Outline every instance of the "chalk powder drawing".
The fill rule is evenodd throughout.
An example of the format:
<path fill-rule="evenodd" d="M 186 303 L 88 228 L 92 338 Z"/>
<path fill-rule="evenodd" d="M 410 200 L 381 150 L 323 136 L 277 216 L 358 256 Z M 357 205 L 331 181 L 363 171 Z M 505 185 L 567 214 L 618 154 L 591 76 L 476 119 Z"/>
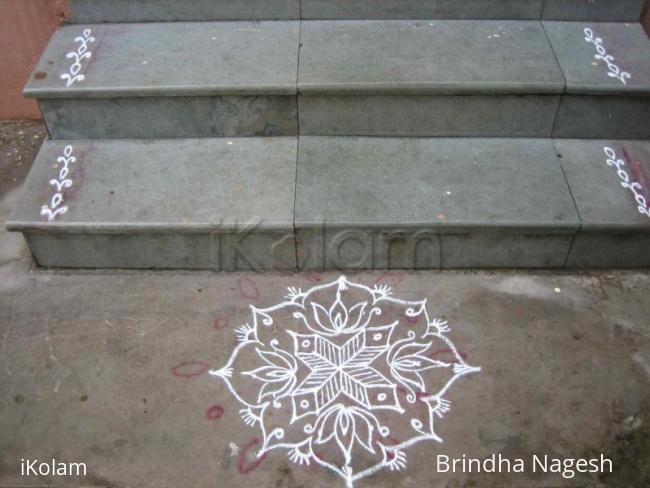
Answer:
<path fill-rule="evenodd" d="M 64 202 L 64 192 L 66 188 L 70 188 L 73 184 L 72 178 L 68 178 L 70 171 L 69 165 L 76 162 L 76 158 L 73 155 L 73 146 L 67 145 L 64 149 L 63 156 L 57 157 L 57 163 L 63 165 L 58 169 L 57 178 L 49 180 L 50 185 L 55 187 L 56 192 L 52 196 L 49 203 L 41 206 L 41 215 L 47 217 L 48 221 L 53 221 L 59 215 L 65 214 L 69 207 L 62 205 Z"/>
<path fill-rule="evenodd" d="M 614 57 L 608 54 L 606 50 L 602 45 L 603 41 L 601 37 L 594 37 L 594 33 L 590 28 L 585 28 L 584 31 L 585 37 L 585 41 L 592 43 L 595 47 L 597 52 L 594 56 L 595 59 L 605 61 L 609 70 L 607 74 L 610 77 L 615 78 L 622 82 L 625 86 L 626 82 L 626 79 L 630 79 L 631 75 L 627 72 L 621 70 L 614 62 Z"/>
<path fill-rule="evenodd" d="M 617 157 L 616 152 L 610 147 L 604 146 L 603 150 L 607 158 L 606 161 L 607 165 L 615 167 L 623 188 L 629 189 L 633 193 L 639 213 L 650 217 L 650 207 L 648 206 L 648 202 L 643 194 L 643 189 L 641 184 L 637 182 L 630 182 L 630 177 L 627 172 L 623 169 L 625 162 Z"/>
<path fill-rule="evenodd" d="M 78 81 L 83 81 L 85 77 L 80 71 L 82 67 L 82 61 L 85 59 L 89 59 L 92 57 L 92 53 L 89 49 L 89 43 L 95 42 L 95 38 L 91 36 L 92 32 L 91 29 L 85 29 L 82 34 L 82 35 L 75 38 L 75 42 L 80 43 L 75 51 L 71 51 L 66 54 L 66 57 L 73 60 L 73 64 L 69 68 L 68 73 L 61 74 L 60 78 L 66 81 L 66 86 L 69 87 Z"/>
<path fill-rule="evenodd" d="M 466 374 L 478 372 L 481 368 L 469 366 L 446 334 L 449 330 L 445 320 L 429 319 L 425 300 L 409 301 L 393 298 L 391 290 L 386 284 L 372 288 L 351 282 L 343 276 L 331 283 L 315 286 L 306 291 L 289 287 L 285 301 L 263 310 L 251 305 L 252 322 L 236 329 L 238 343 L 225 366 L 209 373 L 223 379 L 233 395 L 245 407 L 239 411 L 244 422 L 261 430 L 262 444 L 257 458 L 274 449 L 287 450 L 289 458 L 297 464 L 318 464 L 340 475 L 349 488 L 358 480 L 382 469 L 399 470 L 406 466 L 406 448 L 422 441 L 443 441 L 434 431 L 434 422 L 450 410 L 451 404 L 444 395 L 457 379 Z"/>

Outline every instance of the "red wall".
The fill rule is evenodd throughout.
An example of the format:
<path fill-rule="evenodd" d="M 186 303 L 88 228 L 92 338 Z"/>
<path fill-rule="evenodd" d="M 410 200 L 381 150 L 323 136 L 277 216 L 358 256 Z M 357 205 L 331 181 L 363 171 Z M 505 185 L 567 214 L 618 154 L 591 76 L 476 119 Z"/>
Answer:
<path fill-rule="evenodd" d="M 55 29 L 66 17 L 68 10 L 67 0 L 0 0 L 0 119 L 38 119 L 40 115 L 36 102 L 22 97 L 22 90 L 31 72 Z"/>

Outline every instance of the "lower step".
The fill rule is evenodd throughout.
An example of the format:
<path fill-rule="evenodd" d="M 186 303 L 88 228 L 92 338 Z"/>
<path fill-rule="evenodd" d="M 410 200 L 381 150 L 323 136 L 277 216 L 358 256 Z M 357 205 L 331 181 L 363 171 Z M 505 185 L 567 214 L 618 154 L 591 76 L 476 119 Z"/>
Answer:
<path fill-rule="evenodd" d="M 8 229 L 22 231 L 38 264 L 46 267 L 189 269 L 287 269 L 296 267 L 293 228 L 294 187 L 297 143 L 296 138 L 245 138 L 241 139 L 201 139 L 141 141 L 46 141 L 39 152 L 25 185 L 21 199 L 8 224 Z"/>
<path fill-rule="evenodd" d="M 650 266 L 650 143 L 637 141 L 510 139 L 317 137 L 305 136 L 298 138 L 260 138 L 104 141 L 46 141 L 37 158 L 7 228 L 23 232 L 39 265 L 59 267 L 246 270 L 277 269 L 375 269 L 625 267 Z"/>

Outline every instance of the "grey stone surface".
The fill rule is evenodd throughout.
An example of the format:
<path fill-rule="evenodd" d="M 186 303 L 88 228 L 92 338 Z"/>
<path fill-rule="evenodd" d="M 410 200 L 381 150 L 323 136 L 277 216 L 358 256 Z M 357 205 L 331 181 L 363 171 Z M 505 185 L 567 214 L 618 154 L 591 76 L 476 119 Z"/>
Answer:
<path fill-rule="evenodd" d="M 87 476 L 66 478 L 66 486 L 165 487 L 227 487 L 308 486 L 314 488 L 339 488 L 345 485 L 324 468 L 290 463 L 284 450 L 272 450 L 259 462 L 255 458 L 259 428 L 246 426 L 238 413 L 242 407 L 223 383 L 203 370 L 223 366 L 236 346 L 236 328 L 251 321 L 250 305 L 267 308 L 282 301 L 288 287 L 307 288 L 336 280 L 340 273 L 255 273 L 29 272 L 29 259 L 11 254 L 11 260 L 0 262 L 0 381 L 3 393 L 0 409 L 3 461 L 0 485 L 58 487 L 62 478 L 21 476 L 20 458 L 71 461 L 87 463 Z M 648 375 L 650 368 L 650 275 L 646 272 L 429 272 L 352 272 L 347 279 L 369 286 L 390 286 L 395 297 L 410 300 L 427 299 L 428 313 L 448 320 L 449 335 L 469 364 L 483 367 L 481 372 L 461 378 L 444 396 L 453 406 L 435 426 L 445 443 L 424 442 L 406 450 L 408 465 L 398 472 L 386 470 L 354 483 L 359 488 L 469 486 L 557 487 L 594 486 L 593 474 L 579 473 L 569 481 L 559 473 L 532 472 L 531 453 L 561 458 L 582 456 L 587 451 L 614 458 L 615 470 L 597 482 L 603 486 L 643 487 L 648 474 L 638 469 L 650 431 Z M 437 454 L 484 459 L 486 454 L 501 453 L 509 459 L 524 458 L 527 468 L 523 473 L 441 473 L 434 467 Z M 454 358 L 445 351 L 431 351 L 441 362 Z M 397 427 L 391 435 L 401 439 L 409 430 Z M 222 407 L 217 418 L 205 415 L 214 406 Z M 0 230 L 0 249 L 11 236 Z M 191 378 L 173 375 L 195 373 Z"/>
<path fill-rule="evenodd" d="M 239 233 L 221 232 L 203 232 L 183 233 L 180 229 L 173 232 L 129 231 L 118 233 L 87 233 L 25 232 L 25 238 L 39 266 L 63 268 L 150 269 L 162 270 L 168 269 L 230 271 L 292 270 L 296 268 L 294 236 L 291 228 L 284 231 L 253 230 L 250 234 L 245 230 Z"/>
<path fill-rule="evenodd" d="M 268 20 L 298 19 L 300 12 L 300 0 L 294 0 L 133 0 L 70 0 L 71 8 L 71 21 L 77 23 L 110 22 L 176 21 L 252 20 Z"/>
<path fill-rule="evenodd" d="M 635 22 L 639 20 L 645 0 L 545 0 L 542 14 L 544 19 L 555 20 L 585 20 L 609 22 L 617 22 L 626 21 Z"/>
<path fill-rule="evenodd" d="M 557 22 L 543 22 L 566 81 L 566 93 L 561 100 L 553 133 L 553 137 L 568 138 L 650 138 L 650 41 L 640 24 L 613 23 Z M 601 54 L 614 56 L 608 61 L 594 57 L 600 53 L 593 42 L 587 41 L 587 37 L 602 40 Z M 621 71 L 631 75 L 620 79 L 609 74 L 622 76 Z M 585 29 L 590 29 L 592 34 L 585 33 Z"/>
<path fill-rule="evenodd" d="M 454 95 L 426 96 L 307 96 L 299 95 L 300 133 L 308 135 L 430 136 L 501 137 L 549 137 L 552 130 L 560 95 Z"/>
<path fill-rule="evenodd" d="M 564 230 L 554 232 L 550 229 L 544 232 L 506 229 L 493 230 L 484 228 L 452 230 L 433 228 L 423 224 L 421 230 L 415 230 L 411 227 L 396 227 L 381 229 L 368 229 L 357 226 L 331 228 L 327 225 L 318 229 L 296 229 L 298 267 L 303 270 L 360 269 L 438 269 L 489 268 L 560 268 L 564 266 L 574 235 Z"/>
<path fill-rule="evenodd" d="M 563 95 L 560 101 L 556 120 L 553 129 L 553 137 L 560 138 L 594 138 L 645 139 L 650 138 L 650 97 L 599 96 L 595 95 Z"/>
<path fill-rule="evenodd" d="M 297 60 L 299 23 L 290 21 L 272 22 L 190 22 L 78 25 L 64 26 L 55 33 L 25 89 L 25 96 L 43 98 L 79 98 L 161 96 L 291 95 L 296 93 Z M 87 44 L 93 56 L 82 60 L 80 73 L 86 78 L 69 86 L 60 76 L 68 72 L 74 60 L 67 57 L 67 53 L 75 50 L 82 44 L 74 39 L 81 35 L 84 29 L 90 29 L 96 41 Z"/>
<path fill-rule="evenodd" d="M 572 236 L 578 227 L 578 216 L 552 144 L 547 140 L 499 139 L 433 139 L 300 137 L 295 218 L 299 268 L 389 267 L 399 261 L 401 267 L 417 267 L 423 262 L 442 267 L 563 266 Z"/>
<path fill-rule="evenodd" d="M 301 94 L 389 94 L 428 95 L 437 94 L 554 94 L 563 92 L 564 81 L 541 24 L 530 21 L 430 21 L 306 21 L 302 23 L 298 87 Z"/>
<path fill-rule="evenodd" d="M 260 268 L 295 266 L 295 248 L 291 241 L 293 228 L 294 183 L 297 143 L 296 138 L 242 138 L 160 141 L 122 141 L 46 142 L 41 150 L 23 189 L 21 198 L 7 224 L 8 229 L 25 232 L 39 264 L 66 267 L 208 268 L 232 269 L 231 263 L 257 262 Z M 56 161 L 69 143 L 76 161 L 69 164 L 71 185 L 63 189 L 63 203 L 68 210 L 51 221 L 41 214 L 41 206 L 49 203 L 56 190 L 51 182 L 59 173 L 62 163 Z"/>
<path fill-rule="evenodd" d="M 640 23 L 542 22 L 550 40 L 566 81 L 566 92 L 570 94 L 591 95 L 650 96 L 650 40 Z M 619 79 L 609 75 L 608 62 L 594 57 L 599 54 L 594 43 L 586 40 L 585 29 L 590 29 L 593 34 L 588 37 L 600 38 L 606 54 L 614 58 L 609 62 L 620 71 L 629 73 L 630 77 L 625 79 L 625 84 Z"/>
<path fill-rule="evenodd" d="M 540 0 L 426 0 L 302 0 L 302 17 L 306 19 L 434 19 L 442 18 L 457 19 L 536 19 L 540 18 L 543 0 Z"/>
<path fill-rule="evenodd" d="M 611 148 L 616 156 L 616 160 L 622 160 L 621 168 L 627 175 L 629 183 L 637 182 L 642 186 L 641 195 L 650 193 L 650 142 L 629 140 L 587 140 L 555 139 L 554 143 L 557 151 L 561 156 L 561 162 L 578 209 L 582 224 L 582 229 L 590 231 L 599 230 L 637 230 L 650 233 L 650 216 L 638 212 L 638 205 L 631 189 L 622 186 L 623 179 L 619 175 L 616 167 L 607 163 L 609 156 L 604 152 L 605 147 Z M 650 198 L 647 198 L 646 205 L 650 205 Z"/>
<path fill-rule="evenodd" d="M 567 265 L 571 267 L 629 267 L 650 266 L 650 143 L 645 141 L 601 140 L 554 140 L 556 148 L 561 157 L 561 161 L 581 218 L 581 229 L 573 244 Z M 605 147 L 612 149 L 621 172 L 613 165 L 609 165 Z M 622 185 L 626 180 L 629 185 L 636 183 L 634 192 Z"/>
<path fill-rule="evenodd" d="M 250 305 L 266 308 L 282 301 L 288 287 L 308 288 L 336 280 L 340 273 L 252 273 L 69 271 L 35 270 L 22 236 L 0 229 L 0 421 L 2 464 L 0 479 L 1 486 L 80 487 L 225 487 L 308 486 L 312 488 L 337 488 L 343 485 L 323 468 L 289 463 L 285 452 L 272 451 L 259 462 L 255 458 L 259 429 L 246 426 L 239 415 L 241 407 L 223 383 L 190 366 L 221 367 L 234 350 L 236 328 L 251 321 Z M 559 473 L 534 473 L 528 464 L 524 473 L 438 473 L 433 463 L 437 454 L 485 459 L 486 453 L 530 460 L 531 453 L 572 458 L 598 452 L 614 459 L 614 473 L 603 475 L 597 484 L 629 488 L 647 486 L 648 473 L 639 468 L 646 455 L 650 427 L 648 375 L 650 368 L 650 275 L 647 271 L 537 272 L 493 272 L 367 272 L 347 274 L 349 280 L 369 286 L 390 286 L 395 297 L 410 300 L 427 299 L 428 313 L 448 321 L 449 335 L 470 365 L 483 367 L 479 374 L 466 376 L 446 393 L 453 407 L 435 426 L 445 443 L 424 443 L 406 450 L 408 465 L 400 471 L 384 471 L 354 484 L 360 488 L 475 486 L 551 487 L 594 486 L 593 474 L 579 473 L 569 481 Z M 21 476 L 21 459 L 52 460 L 87 463 L 86 477 Z M 0 191 L 0 222 L 4 222 L 16 199 L 16 188 Z M 7 165 L 0 165 L 0 181 L 23 180 Z M 444 361 L 453 356 L 435 350 L 435 358 Z M 406 430 L 398 427 L 391 435 L 401 439 Z M 205 414 L 218 405 L 219 419 Z M 172 373 L 197 373 L 188 379 Z"/>
<path fill-rule="evenodd" d="M 171 138 L 256 136 L 295 136 L 298 132 L 298 120 L 296 100 L 295 96 L 262 96 L 184 97 L 163 97 L 76 99 L 40 99 L 41 112 L 53 139 L 90 139 Z"/>
<path fill-rule="evenodd" d="M 587 268 L 633 268 L 650 267 L 650 233 L 626 232 L 611 231 L 607 232 L 593 232 L 581 231 L 576 235 L 566 264 L 568 268 L 582 269 Z"/>

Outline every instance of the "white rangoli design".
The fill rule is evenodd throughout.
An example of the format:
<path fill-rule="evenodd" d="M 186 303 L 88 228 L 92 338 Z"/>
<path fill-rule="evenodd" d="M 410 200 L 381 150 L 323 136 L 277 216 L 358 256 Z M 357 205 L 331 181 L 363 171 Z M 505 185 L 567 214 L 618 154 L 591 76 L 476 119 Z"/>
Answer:
<path fill-rule="evenodd" d="M 54 221 L 58 215 L 65 214 L 69 208 L 65 205 L 61 205 L 64 203 L 64 193 L 66 188 L 70 188 L 73 184 L 73 180 L 69 177 L 70 173 L 70 167 L 69 165 L 76 162 L 76 158 L 73 154 L 73 146 L 68 145 L 64 148 L 63 155 L 57 158 L 57 163 L 61 165 L 58 169 L 57 177 L 49 181 L 50 185 L 55 187 L 55 192 L 50 199 L 49 203 L 42 205 L 40 215 L 47 217 L 48 222 Z"/>
<path fill-rule="evenodd" d="M 595 35 L 593 31 L 589 28 L 585 28 L 584 31 L 585 37 L 585 41 L 594 45 L 596 50 L 594 57 L 597 60 L 601 60 L 605 62 L 609 70 L 607 76 L 618 79 L 626 86 L 626 79 L 630 79 L 631 77 L 630 73 L 621 70 L 614 62 L 614 57 L 606 52 L 607 51 L 602 44 L 603 42 L 602 38 L 598 37 L 594 37 Z"/>
<path fill-rule="evenodd" d="M 95 38 L 91 36 L 92 32 L 91 29 L 85 29 L 82 33 L 82 35 L 75 38 L 75 42 L 80 43 L 76 50 L 71 51 L 66 54 L 66 58 L 74 60 L 68 69 L 68 72 L 61 74 L 60 78 L 66 81 L 66 88 L 71 86 L 76 82 L 85 80 L 85 75 L 81 74 L 82 62 L 85 59 L 89 59 L 92 57 L 92 53 L 89 49 L 89 43 L 95 42 Z"/>
<path fill-rule="evenodd" d="M 429 318 L 425 301 L 407 301 L 394 298 L 388 286 L 371 287 L 351 282 L 343 276 L 331 283 L 315 286 L 306 291 L 290 288 L 284 302 L 262 310 L 252 305 L 252 325 L 243 325 L 236 330 L 238 343 L 225 366 L 209 373 L 223 379 L 233 395 L 243 406 L 240 413 L 245 423 L 260 429 L 262 438 L 258 458 L 274 449 L 286 449 L 290 459 L 298 465 L 316 463 L 342 476 L 349 488 L 358 480 L 382 469 L 399 470 L 406 466 L 406 448 L 424 440 L 443 442 L 434 429 L 434 422 L 450 410 L 451 403 L 444 397 L 450 387 L 460 376 L 481 370 L 467 364 L 447 334 L 449 329 L 445 320 Z"/>
<path fill-rule="evenodd" d="M 615 150 L 608 146 L 604 146 L 603 150 L 606 156 L 606 165 L 615 167 L 622 187 L 629 190 L 633 194 L 637 207 L 638 212 L 650 218 L 650 205 L 643 193 L 644 190 L 640 182 L 635 181 L 631 181 L 630 175 L 625 171 L 624 167 L 626 166 L 625 161 L 617 157 Z"/>

